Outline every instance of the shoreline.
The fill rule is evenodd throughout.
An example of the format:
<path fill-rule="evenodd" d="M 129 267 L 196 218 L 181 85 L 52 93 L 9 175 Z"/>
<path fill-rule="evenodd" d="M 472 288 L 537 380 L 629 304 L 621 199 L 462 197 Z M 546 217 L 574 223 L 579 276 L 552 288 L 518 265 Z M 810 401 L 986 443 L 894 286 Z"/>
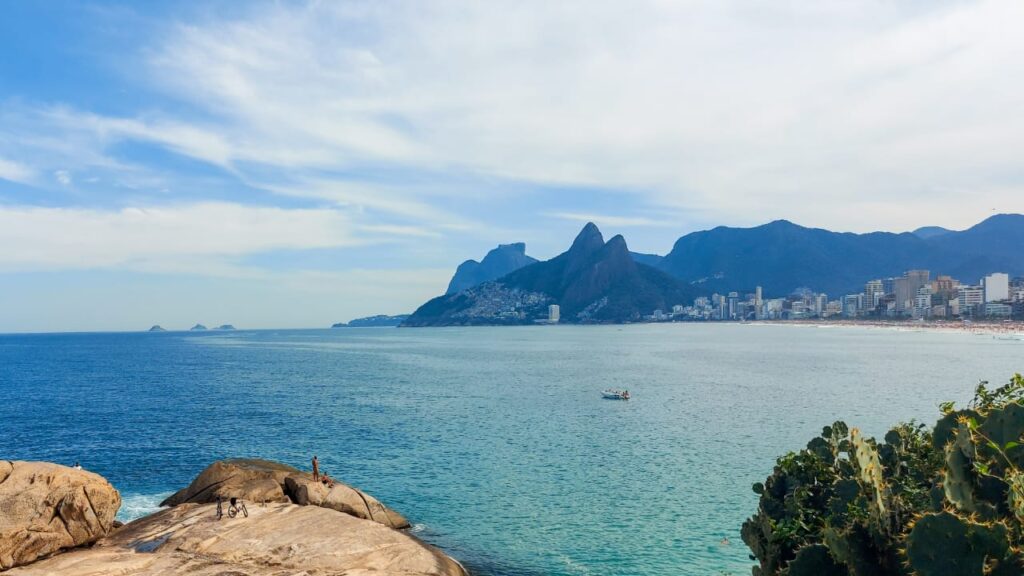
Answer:
<path fill-rule="evenodd" d="M 1003 336 L 1024 340 L 1024 321 L 993 322 L 989 321 L 975 321 L 968 323 L 957 321 L 933 321 L 929 322 L 907 321 L 828 319 L 826 320 L 774 320 L 745 322 L 749 325 L 781 325 L 825 328 L 842 327 L 857 327 L 873 329 L 884 329 L 896 331 L 932 331 L 937 332 L 982 335 Z"/>

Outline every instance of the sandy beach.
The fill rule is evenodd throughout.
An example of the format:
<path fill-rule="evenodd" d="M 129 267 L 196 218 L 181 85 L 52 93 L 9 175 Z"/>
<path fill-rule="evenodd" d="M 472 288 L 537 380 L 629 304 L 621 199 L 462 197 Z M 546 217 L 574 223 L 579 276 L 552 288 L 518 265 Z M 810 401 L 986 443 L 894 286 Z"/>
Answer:
<path fill-rule="evenodd" d="M 925 321 L 905 320 L 901 321 L 893 320 L 877 320 L 828 319 L 824 320 L 777 320 L 748 322 L 753 325 L 781 325 L 804 326 L 821 328 L 838 327 L 860 327 L 872 329 L 882 329 L 902 331 L 933 331 L 953 333 L 961 333 L 981 335 L 990 335 L 998 338 L 1019 340 L 1024 341 L 1024 321 L 964 321 L 942 320 Z"/>

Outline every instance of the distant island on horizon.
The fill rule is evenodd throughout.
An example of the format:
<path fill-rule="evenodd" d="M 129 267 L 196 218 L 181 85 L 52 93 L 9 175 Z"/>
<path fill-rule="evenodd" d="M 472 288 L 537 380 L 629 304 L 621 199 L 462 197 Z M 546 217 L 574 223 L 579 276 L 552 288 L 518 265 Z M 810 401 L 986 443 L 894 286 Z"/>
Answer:
<path fill-rule="evenodd" d="M 231 331 L 237 329 L 231 324 L 223 324 L 210 329 L 206 326 L 200 323 L 197 323 L 190 328 L 182 331 Z M 146 331 L 151 332 L 165 332 L 170 331 L 158 324 L 151 327 Z"/>
<path fill-rule="evenodd" d="M 615 323 L 671 319 L 677 314 L 692 319 L 750 319 L 828 317 L 865 317 L 877 314 L 886 317 L 1024 317 L 1024 215 L 1000 213 L 962 232 L 929 225 L 910 232 L 839 233 L 778 220 L 752 228 L 719 227 L 682 236 L 665 256 L 630 252 L 622 235 L 606 242 L 594 223 L 587 224 L 567 251 L 543 263 L 527 255 L 525 242 L 498 245 L 480 261 L 467 260 L 458 267 L 445 294 L 428 301 L 400 324 L 407 327 L 463 325 L 515 325 L 539 323 Z M 930 270 L 938 273 L 933 283 Z"/>
<path fill-rule="evenodd" d="M 403 315 L 377 315 L 353 319 L 348 322 L 341 322 L 333 324 L 330 328 L 367 327 L 396 327 L 402 324 L 411 315 L 405 314 Z"/>

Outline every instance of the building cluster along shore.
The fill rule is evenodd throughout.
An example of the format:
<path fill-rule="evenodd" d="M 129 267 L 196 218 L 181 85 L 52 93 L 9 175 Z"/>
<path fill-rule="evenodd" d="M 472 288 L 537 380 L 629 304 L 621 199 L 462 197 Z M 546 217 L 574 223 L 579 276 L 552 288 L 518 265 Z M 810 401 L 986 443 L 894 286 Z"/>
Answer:
<path fill-rule="evenodd" d="M 742 295 L 738 291 L 696 298 L 692 305 L 674 305 L 671 310 L 656 310 L 645 318 L 650 321 L 696 320 L 701 321 L 841 319 L 892 320 L 908 319 L 927 320 L 951 319 L 982 320 L 1024 319 L 1024 277 L 1010 278 L 1009 274 L 998 272 L 986 275 L 976 284 L 968 284 L 947 275 L 931 276 L 930 270 L 910 270 L 898 277 L 873 279 L 866 282 L 862 291 L 832 299 L 826 294 L 803 289 L 783 298 L 764 298 L 760 286 L 754 292 Z"/>

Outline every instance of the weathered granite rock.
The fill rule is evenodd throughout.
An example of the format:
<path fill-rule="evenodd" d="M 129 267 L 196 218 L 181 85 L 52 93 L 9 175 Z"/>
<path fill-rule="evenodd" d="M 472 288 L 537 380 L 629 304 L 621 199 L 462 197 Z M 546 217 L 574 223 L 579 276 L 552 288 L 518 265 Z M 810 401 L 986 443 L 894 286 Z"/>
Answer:
<path fill-rule="evenodd" d="M 427 576 L 467 576 L 458 563 L 406 533 L 388 528 L 380 524 L 324 508 L 281 503 L 250 506 L 248 517 L 216 519 L 215 504 L 183 504 L 128 524 L 90 548 L 72 551 L 10 571 L 6 576 L 40 576 L 54 574 L 66 576 L 96 576 L 114 574 L 125 576 L 187 575 L 192 576 L 273 576 L 294 575 L 315 576 L 372 576 L 376 575 Z"/>
<path fill-rule="evenodd" d="M 320 506 L 328 494 L 329 490 L 322 482 L 314 482 L 311 477 L 305 477 L 301 475 L 294 475 L 285 478 L 285 491 L 291 501 L 299 505 L 305 506 L 309 505 Z"/>
<path fill-rule="evenodd" d="M 92 543 L 110 532 L 117 511 L 121 503 L 120 495 L 105 479 L 96 474 L 50 463 L 13 461 L 0 461 L 0 570 L 23 565 L 62 550 Z"/>
<path fill-rule="evenodd" d="M 410 524 L 403 516 L 385 506 L 373 497 L 360 490 L 338 482 L 329 488 L 305 475 L 292 475 L 285 479 L 285 491 L 296 504 L 318 506 L 328 508 L 367 520 L 371 520 L 396 529 L 408 528 Z"/>
<path fill-rule="evenodd" d="M 283 491 L 284 479 L 290 474 L 302 474 L 298 469 L 272 461 L 256 459 L 229 459 L 215 462 L 202 471 L 189 485 L 161 502 L 161 506 L 174 506 L 184 503 L 214 503 L 219 497 L 226 500 L 232 497 L 241 498 L 251 502 L 289 502 Z"/>
<path fill-rule="evenodd" d="M 409 527 L 409 522 L 399 514 L 388 508 L 373 497 L 359 490 L 336 481 L 330 490 L 320 482 L 314 482 L 311 475 L 293 467 L 267 460 L 249 459 L 232 459 L 215 462 L 202 471 L 190 485 L 164 500 L 161 506 L 173 506 L 184 503 L 213 503 L 220 497 L 226 500 L 232 497 L 240 498 L 252 503 L 269 502 L 293 502 L 297 504 L 326 507 L 364 519 L 373 520 L 391 528 L 401 529 Z"/>

